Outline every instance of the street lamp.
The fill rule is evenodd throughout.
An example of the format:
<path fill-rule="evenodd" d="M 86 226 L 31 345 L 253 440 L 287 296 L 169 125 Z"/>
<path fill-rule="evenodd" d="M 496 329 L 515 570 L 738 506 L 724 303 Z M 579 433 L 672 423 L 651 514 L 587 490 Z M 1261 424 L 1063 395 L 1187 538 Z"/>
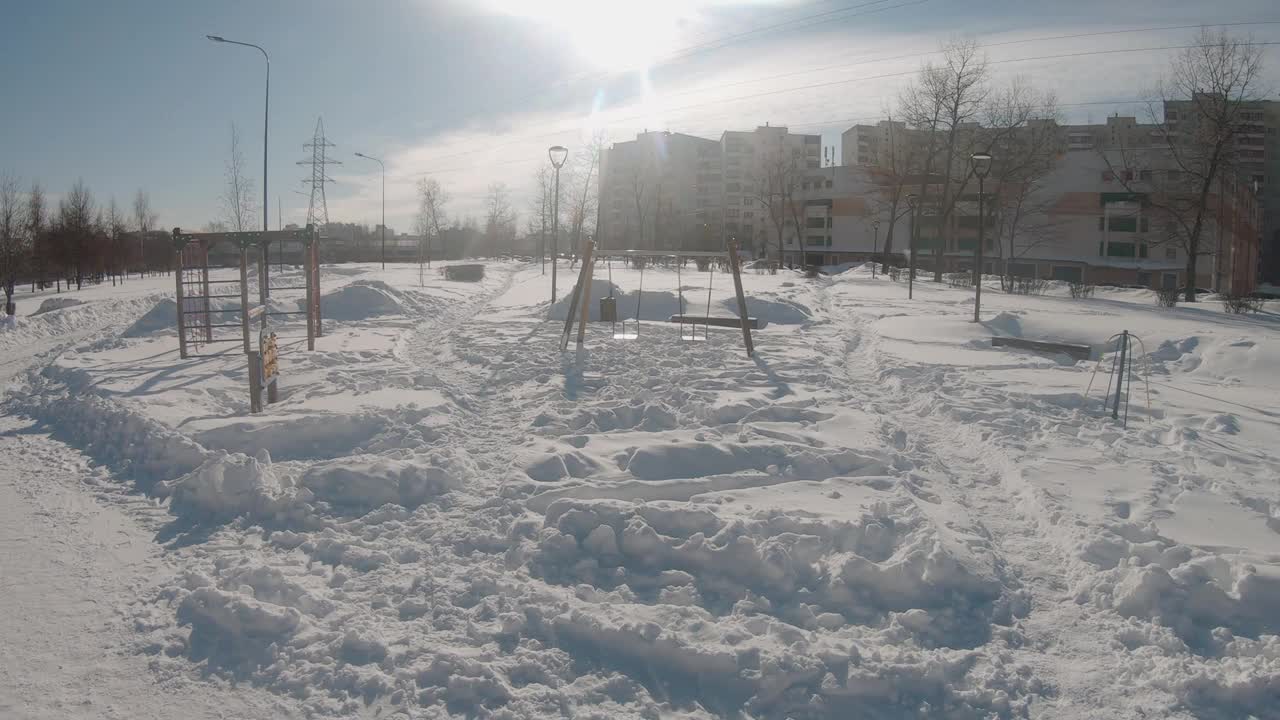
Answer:
<path fill-rule="evenodd" d="M 264 139 L 263 162 L 263 231 L 269 230 L 268 171 L 268 128 L 269 106 L 270 70 L 269 54 L 261 47 L 254 44 L 228 40 L 218 35 L 205 35 L 209 40 L 218 43 L 231 44 L 254 48 L 260 51 L 266 61 L 266 87 L 264 105 Z M 263 252 L 266 253 L 265 246 Z M 266 259 L 264 254 L 264 263 Z"/>
<path fill-rule="evenodd" d="M 989 153 L 982 152 L 971 155 L 972 168 L 974 175 L 979 179 L 979 206 L 978 235 L 974 269 L 975 303 L 975 309 L 973 322 L 979 322 L 981 297 L 986 222 L 984 202 L 984 182 L 991 169 L 992 157 Z"/>
<path fill-rule="evenodd" d="M 548 156 L 555 170 L 555 192 L 553 206 L 552 271 L 552 289 L 551 300 L 554 304 L 556 297 L 556 287 L 558 256 L 558 213 L 559 191 L 559 172 L 567 158 L 568 151 L 565 147 L 557 145 L 548 148 Z"/>
<path fill-rule="evenodd" d="M 916 260 L 917 213 L 917 208 L 919 204 L 919 199 L 917 195 L 910 193 L 907 197 L 907 201 L 911 217 L 911 226 L 909 234 L 909 270 L 908 279 L 909 299 L 913 299 L 913 283 L 915 274 Z"/>
<path fill-rule="evenodd" d="M 382 160 L 356 151 L 355 156 L 374 161 L 378 163 L 382 170 L 382 214 L 381 237 L 381 259 L 382 269 L 385 270 L 386 262 L 386 243 L 385 194 L 385 165 Z"/>

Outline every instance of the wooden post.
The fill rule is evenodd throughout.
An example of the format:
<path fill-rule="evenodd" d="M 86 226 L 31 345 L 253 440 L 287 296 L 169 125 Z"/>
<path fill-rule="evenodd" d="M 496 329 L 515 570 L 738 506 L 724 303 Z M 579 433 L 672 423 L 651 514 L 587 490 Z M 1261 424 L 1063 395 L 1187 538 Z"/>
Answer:
<path fill-rule="evenodd" d="M 735 238 L 727 243 L 730 256 L 730 264 L 733 275 L 735 291 L 745 345 L 748 357 L 753 357 L 754 349 L 748 317 L 748 312 L 743 292 L 737 242 Z"/>
<path fill-rule="evenodd" d="M 243 344 L 245 354 L 251 352 L 250 327 L 251 323 L 247 280 L 248 276 L 248 248 L 242 241 L 240 245 L 240 290 Z"/>
<path fill-rule="evenodd" d="M 251 350 L 248 354 L 248 367 L 250 398 L 250 413 L 258 413 L 262 411 L 262 384 L 261 357 L 259 351 Z"/>
<path fill-rule="evenodd" d="M 186 340 L 184 311 L 185 307 L 183 287 L 183 242 L 180 238 L 180 230 L 176 227 L 173 232 L 174 244 L 175 263 L 177 270 L 175 274 L 176 286 L 177 319 L 176 321 L 179 339 L 180 357 L 185 360 L 188 356 Z"/>
<path fill-rule="evenodd" d="M 1121 332 L 1119 340 L 1119 363 L 1117 367 L 1117 378 L 1115 396 L 1113 411 L 1113 419 L 1118 419 L 1122 395 L 1122 390 L 1125 378 L 1125 371 L 1126 355 L 1129 343 L 1127 330 Z"/>
<path fill-rule="evenodd" d="M 566 350 L 571 335 L 573 322 L 575 318 L 575 314 L 583 288 L 584 277 L 587 271 L 585 265 L 580 270 L 578 280 L 574 288 L 572 297 L 570 301 L 565 324 L 562 335 L 561 351 Z"/>
<path fill-rule="evenodd" d="M 594 260 L 594 242 L 588 238 L 584 244 L 583 257 L 584 266 L 582 270 L 585 276 L 584 288 L 580 299 L 579 310 L 581 314 L 577 340 L 577 347 L 582 348 L 584 344 L 586 326 L 588 321 L 591 308 L 591 289 Z"/>

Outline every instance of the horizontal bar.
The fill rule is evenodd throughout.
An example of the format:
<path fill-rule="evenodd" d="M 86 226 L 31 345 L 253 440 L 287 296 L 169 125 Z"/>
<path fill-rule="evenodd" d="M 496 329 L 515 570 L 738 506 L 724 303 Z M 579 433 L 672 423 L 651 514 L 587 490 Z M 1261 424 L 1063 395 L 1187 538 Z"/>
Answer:
<path fill-rule="evenodd" d="M 238 308 L 201 310 L 189 311 L 183 311 L 182 315 L 209 315 L 217 313 L 234 313 L 238 314 L 240 312 L 240 308 Z"/>
<path fill-rule="evenodd" d="M 196 340 L 188 341 L 195 345 L 200 345 L 212 343 L 223 343 L 234 342 L 238 343 L 243 342 L 242 338 L 228 338 L 226 339 Z"/>
<path fill-rule="evenodd" d="M 307 289 L 307 286 L 273 286 L 269 289 L 274 290 L 303 290 Z"/>
<path fill-rule="evenodd" d="M 202 325 L 198 325 L 186 328 L 188 331 L 204 329 L 221 328 L 228 328 L 233 327 L 238 328 L 242 327 L 242 323 L 235 323 L 233 324 L 224 324 Z"/>
<path fill-rule="evenodd" d="M 298 315 L 307 314 L 307 311 L 283 311 L 279 312 L 269 312 L 265 315 L 271 316 L 275 316 Z"/>
<path fill-rule="evenodd" d="M 685 257 L 700 257 L 729 258 L 729 253 L 721 251 L 668 251 L 621 250 L 617 251 L 600 251 L 593 253 L 595 257 L 670 257 L 676 258 Z"/>
<path fill-rule="evenodd" d="M 230 284 L 232 283 L 239 284 L 241 281 L 237 279 L 231 280 L 212 280 L 208 281 L 208 284 Z"/>

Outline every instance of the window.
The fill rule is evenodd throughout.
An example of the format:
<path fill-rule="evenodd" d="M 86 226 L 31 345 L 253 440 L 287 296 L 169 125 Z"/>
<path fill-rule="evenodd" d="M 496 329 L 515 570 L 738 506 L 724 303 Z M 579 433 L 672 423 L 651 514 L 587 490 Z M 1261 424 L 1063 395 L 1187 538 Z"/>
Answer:
<path fill-rule="evenodd" d="M 1134 243 L 1122 242 L 1112 242 L 1106 245 L 1106 257 L 1136 257 L 1136 248 Z"/>
<path fill-rule="evenodd" d="M 736 209 L 726 209 L 725 214 L 726 217 L 732 217 L 734 218 L 739 217 L 740 211 Z"/>
<path fill-rule="evenodd" d="M 823 235 L 808 235 L 806 238 L 806 244 L 809 246 L 826 246 L 826 237 Z"/>
<path fill-rule="evenodd" d="M 1138 219 L 1132 216 L 1126 217 L 1118 217 L 1112 216 L 1109 221 L 1109 229 L 1113 232 L 1136 232 L 1138 227 Z"/>
<path fill-rule="evenodd" d="M 1052 269 L 1052 279 L 1059 281 L 1079 283 L 1082 282 L 1082 268 L 1078 267 L 1060 266 L 1054 266 Z"/>
<path fill-rule="evenodd" d="M 1141 170 L 1139 173 L 1139 180 L 1143 182 L 1149 182 L 1152 178 L 1152 174 L 1151 170 Z"/>
<path fill-rule="evenodd" d="M 1148 258 L 1148 245 L 1142 242 L 1139 246 L 1139 258 Z"/>
<path fill-rule="evenodd" d="M 822 228 L 827 227 L 826 218 L 822 217 L 809 217 L 807 220 L 807 228 Z"/>
<path fill-rule="evenodd" d="M 1177 259 L 1177 247 L 1167 247 L 1166 250 L 1166 259 L 1173 260 Z"/>
<path fill-rule="evenodd" d="M 751 197 L 744 197 L 743 202 L 743 206 L 754 206 L 755 200 Z"/>
<path fill-rule="evenodd" d="M 1098 230 L 1101 231 L 1105 230 L 1105 217 L 1101 215 L 1098 219 Z"/>
<path fill-rule="evenodd" d="M 1176 289 L 1178 282 L 1178 275 L 1175 273 L 1164 273 L 1162 279 L 1162 285 L 1163 289 L 1169 290 Z"/>
<path fill-rule="evenodd" d="M 829 189 L 833 187 L 833 181 L 831 180 L 826 180 L 825 183 L 825 188 Z"/>
<path fill-rule="evenodd" d="M 742 217 L 747 219 L 751 219 L 755 217 L 754 211 L 745 211 L 742 213 Z"/>
<path fill-rule="evenodd" d="M 1151 274 L 1148 272 L 1138 272 L 1136 279 L 1137 284 L 1146 286 L 1150 288 L 1151 282 Z"/>

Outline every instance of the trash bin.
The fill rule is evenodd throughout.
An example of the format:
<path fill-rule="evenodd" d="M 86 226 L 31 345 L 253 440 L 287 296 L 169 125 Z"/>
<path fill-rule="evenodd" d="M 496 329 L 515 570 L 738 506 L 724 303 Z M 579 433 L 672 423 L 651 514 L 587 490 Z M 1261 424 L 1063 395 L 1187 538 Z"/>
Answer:
<path fill-rule="evenodd" d="M 601 298 L 599 304 L 599 320 L 603 322 L 616 322 L 617 318 L 616 307 L 616 299 L 613 296 Z"/>

